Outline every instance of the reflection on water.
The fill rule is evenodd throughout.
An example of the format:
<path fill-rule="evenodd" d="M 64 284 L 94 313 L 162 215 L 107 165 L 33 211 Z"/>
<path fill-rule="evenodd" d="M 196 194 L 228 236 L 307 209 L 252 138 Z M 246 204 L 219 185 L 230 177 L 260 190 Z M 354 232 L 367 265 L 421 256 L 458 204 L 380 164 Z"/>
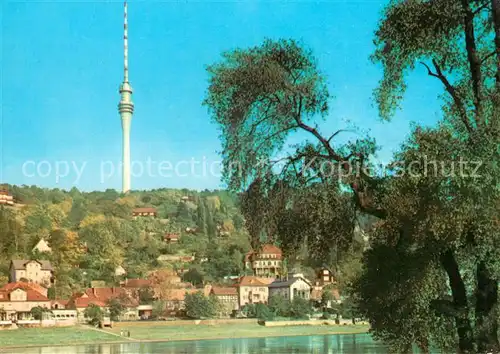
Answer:
<path fill-rule="evenodd" d="M 367 334 L 352 335 L 309 336 L 291 337 L 276 337 L 235 339 L 192 341 L 136 343 L 90 345 L 66 347 L 46 347 L 9 350 L 9 353 L 25 354 L 29 353 L 38 354 L 95 354 L 142 353 L 163 353 L 167 354 L 192 353 L 239 353 L 339 353 L 364 353 L 369 354 L 386 352 L 385 346 L 376 342 Z"/>

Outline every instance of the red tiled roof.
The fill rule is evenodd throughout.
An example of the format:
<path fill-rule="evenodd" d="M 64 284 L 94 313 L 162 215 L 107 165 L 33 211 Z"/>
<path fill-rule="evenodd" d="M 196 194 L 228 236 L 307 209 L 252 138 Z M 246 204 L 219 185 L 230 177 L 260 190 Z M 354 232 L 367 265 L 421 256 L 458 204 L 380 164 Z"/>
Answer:
<path fill-rule="evenodd" d="M 64 306 L 68 306 L 67 305 L 69 301 L 70 300 L 64 300 L 61 299 L 57 300 L 52 300 L 51 303 L 52 306 L 56 304 L 60 304 Z"/>
<path fill-rule="evenodd" d="M 239 286 L 266 286 L 269 284 L 267 284 L 257 277 L 251 276 L 244 276 L 242 277 L 241 277 L 238 283 Z"/>
<path fill-rule="evenodd" d="M 147 279 L 126 279 L 123 285 L 123 287 L 130 288 L 140 288 L 147 287 L 151 286 L 151 281 Z"/>
<path fill-rule="evenodd" d="M 73 295 L 69 302 L 70 306 L 73 306 L 79 308 L 84 307 L 88 307 L 91 303 L 101 307 L 107 306 L 108 301 L 113 298 L 117 298 L 123 295 L 125 299 L 127 299 L 128 304 L 125 304 L 132 307 L 138 305 L 138 301 L 133 297 L 128 295 L 128 291 L 124 288 L 111 288 L 90 288 L 86 289 L 85 293 L 77 293 Z"/>
<path fill-rule="evenodd" d="M 24 290 L 29 290 L 27 289 L 33 290 L 41 294 L 46 293 L 47 289 L 46 289 L 40 285 L 35 283 L 21 282 L 15 282 L 13 283 L 9 283 L 0 289 L 1 290 L 9 292 L 18 288 L 22 288 Z"/>
<path fill-rule="evenodd" d="M 21 289 L 26 292 L 27 298 L 26 296 L 26 301 L 40 301 L 42 302 L 47 301 L 51 301 L 47 297 L 32 288 L 31 284 L 19 282 L 15 283 L 10 283 L 4 286 L 0 291 L 0 301 L 6 302 L 10 301 L 9 294 L 18 289 Z"/>
<path fill-rule="evenodd" d="M 27 295 L 27 301 L 50 301 L 47 297 L 34 290 L 30 289 L 29 289 L 26 291 Z"/>
<path fill-rule="evenodd" d="M 253 250 L 249 251 L 245 256 L 245 262 L 248 262 L 254 254 L 265 255 L 277 255 L 276 259 L 281 259 L 282 255 L 282 252 L 280 248 L 274 245 L 270 244 L 263 244 L 257 251 L 253 251 Z"/>
<path fill-rule="evenodd" d="M 324 291 L 329 291 L 332 293 L 334 300 L 340 300 L 340 295 L 338 289 L 322 289 L 324 290 L 317 289 L 313 289 L 311 293 L 311 299 L 316 301 L 320 301 L 322 299 L 322 295 Z"/>
<path fill-rule="evenodd" d="M 213 287 L 211 290 L 212 293 L 217 296 L 232 295 L 238 295 L 237 289 L 233 287 Z"/>
<path fill-rule="evenodd" d="M 171 233 L 166 233 L 164 236 L 164 240 L 170 240 L 179 239 L 180 235 L 179 234 Z"/>
<path fill-rule="evenodd" d="M 273 254 L 282 255 L 282 253 L 281 249 L 274 245 L 268 244 L 263 244 L 261 248 L 259 253 L 266 254 Z"/>
<path fill-rule="evenodd" d="M 133 209 L 133 213 L 156 213 L 157 211 L 157 209 L 156 208 L 148 207 L 140 207 L 142 208 L 137 208 Z"/>

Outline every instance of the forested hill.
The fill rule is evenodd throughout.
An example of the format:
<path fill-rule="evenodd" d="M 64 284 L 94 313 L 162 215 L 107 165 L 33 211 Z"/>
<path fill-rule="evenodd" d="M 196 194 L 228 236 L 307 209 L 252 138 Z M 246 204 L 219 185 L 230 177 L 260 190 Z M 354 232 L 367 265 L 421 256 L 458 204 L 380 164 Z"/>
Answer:
<path fill-rule="evenodd" d="M 206 191 L 200 192 L 187 190 L 161 189 L 146 191 L 134 191 L 124 196 L 114 190 L 85 193 L 74 188 L 69 191 L 41 188 L 34 186 L 5 186 L 21 207 L 0 207 L 0 282 L 7 282 L 9 263 L 11 259 L 40 258 L 50 259 L 55 267 L 57 297 L 66 297 L 74 290 L 88 286 L 91 280 L 103 280 L 109 283 L 116 283 L 119 279 L 114 275 L 117 265 L 126 269 L 128 278 L 145 277 L 149 271 L 166 265 L 158 262 L 159 255 L 194 255 L 196 260 L 188 265 L 176 260 L 167 265 L 176 268 L 189 268 L 195 282 L 203 280 L 220 281 L 224 276 L 241 274 L 243 254 L 251 248 L 244 227 L 244 221 L 237 206 L 237 197 L 225 191 Z M 157 218 L 132 217 L 132 211 L 139 207 L 153 207 L 157 209 Z M 42 239 L 46 240 L 52 249 L 51 254 L 34 254 L 33 247 Z M 179 243 L 167 244 L 164 240 L 165 233 L 180 234 Z"/>

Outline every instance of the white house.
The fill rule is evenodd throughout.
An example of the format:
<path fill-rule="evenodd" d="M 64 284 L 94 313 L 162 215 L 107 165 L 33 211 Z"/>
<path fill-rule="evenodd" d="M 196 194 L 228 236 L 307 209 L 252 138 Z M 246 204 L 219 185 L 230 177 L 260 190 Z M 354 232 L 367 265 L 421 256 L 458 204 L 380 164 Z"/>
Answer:
<path fill-rule="evenodd" d="M 291 301 L 297 296 L 309 300 L 310 298 L 311 290 L 312 288 L 310 282 L 300 274 L 294 274 L 286 279 L 276 280 L 269 285 L 269 296 L 280 295 L 287 299 Z"/>
<path fill-rule="evenodd" d="M 34 252 L 35 250 L 41 253 L 48 252 L 46 253 L 50 253 L 52 251 L 50 247 L 47 242 L 43 239 L 40 239 L 40 240 L 35 246 L 32 251 Z"/>

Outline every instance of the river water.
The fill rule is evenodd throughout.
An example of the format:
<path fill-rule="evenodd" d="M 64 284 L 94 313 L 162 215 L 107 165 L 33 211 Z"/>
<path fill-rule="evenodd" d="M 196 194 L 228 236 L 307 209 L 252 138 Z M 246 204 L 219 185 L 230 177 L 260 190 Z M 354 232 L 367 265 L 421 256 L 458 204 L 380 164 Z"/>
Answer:
<path fill-rule="evenodd" d="M 157 353 L 174 354 L 182 353 L 191 354 L 198 353 L 209 354 L 222 353 L 226 354 L 263 353 L 333 353 L 345 354 L 350 353 L 363 354 L 386 353 L 387 349 L 381 344 L 376 342 L 367 334 L 349 335 L 307 336 L 257 338 L 246 338 L 215 340 L 159 342 L 112 344 L 102 344 L 62 347 L 46 347 L 19 349 L 10 349 L 8 353 L 29 354 L 116 354 L 120 353 L 135 354 Z"/>

